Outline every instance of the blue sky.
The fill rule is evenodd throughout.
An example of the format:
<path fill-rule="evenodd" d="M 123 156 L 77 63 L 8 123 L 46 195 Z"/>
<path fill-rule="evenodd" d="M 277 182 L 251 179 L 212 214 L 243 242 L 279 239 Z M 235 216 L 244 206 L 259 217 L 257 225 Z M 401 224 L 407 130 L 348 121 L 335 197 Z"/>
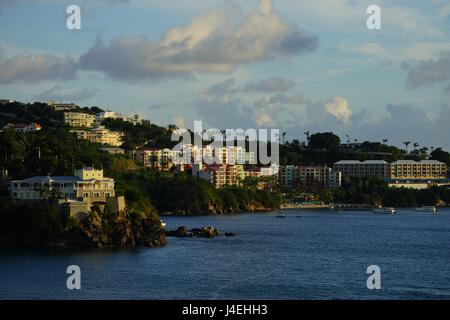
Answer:
<path fill-rule="evenodd" d="M 191 125 L 193 120 L 203 120 L 206 126 L 225 128 L 275 127 L 288 132 L 288 139 L 303 137 L 303 131 L 334 131 L 344 139 L 347 133 L 352 139 L 380 141 L 386 137 L 396 146 L 409 139 L 423 146 L 450 146 L 448 139 L 450 135 L 450 3 L 445 0 L 411 1 L 377 1 L 381 9 L 382 30 L 367 30 L 366 25 L 366 8 L 375 1 L 339 0 L 244 0 L 227 1 L 185 0 L 164 1 L 112 0 L 68 1 L 46 0 L 0 0 L 0 97 L 25 101 L 68 100 L 87 106 L 96 105 L 108 109 L 129 113 L 137 113 L 161 125 L 170 123 Z M 66 7 L 72 4 L 80 5 L 82 30 L 66 29 Z"/>

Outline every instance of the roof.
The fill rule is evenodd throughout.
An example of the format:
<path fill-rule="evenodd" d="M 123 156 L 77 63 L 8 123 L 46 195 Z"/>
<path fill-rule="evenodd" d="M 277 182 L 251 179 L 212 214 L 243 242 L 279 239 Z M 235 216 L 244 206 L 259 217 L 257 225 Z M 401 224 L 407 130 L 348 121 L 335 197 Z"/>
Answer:
<path fill-rule="evenodd" d="M 30 183 L 39 183 L 60 182 L 64 183 L 73 182 L 79 182 L 84 181 L 78 177 L 72 176 L 34 176 L 36 177 L 31 177 L 26 179 L 13 181 L 13 182 Z"/>
<path fill-rule="evenodd" d="M 336 164 L 388 164 L 386 161 L 382 160 L 370 160 L 362 161 L 362 162 L 358 160 L 341 160 L 335 163 Z"/>
<path fill-rule="evenodd" d="M 409 160 L 398 160 L 392 163 L 395 164 L 443 164 L 445 163 L 435 160 L 423 160 L 419 161 Z"/>
<path fill-rule="evenodd" d="M 48 183 L 68 183 L 85 182 L 106 181 L 113 181 L 113 179 L 111 178 L 93 179 L 88 179 L 84 180 L 78 177 L 74 176 L 34 176 L 36 177 L 31 177 L 26 179 L 13 181 L 11 182 L 24 183 L 41 183 L 39 184 Z"/>

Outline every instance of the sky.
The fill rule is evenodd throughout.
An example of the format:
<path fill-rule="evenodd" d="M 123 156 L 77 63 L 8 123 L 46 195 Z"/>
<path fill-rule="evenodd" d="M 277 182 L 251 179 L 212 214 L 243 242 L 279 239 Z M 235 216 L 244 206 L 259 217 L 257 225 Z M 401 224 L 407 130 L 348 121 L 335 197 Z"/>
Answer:
<path fill-rule="evenodd" d="M 0 0 L 0 99 L 13 99 L 25 102 L 57 100 L 142 116 L 159 125 L 175 124 L 181 127 L 192 127 L 194 119 L 203 121 L 203 127 L 224 129 L 275 128 L 287 133 L 286 138 L 305 140 L 304 132 L 334 131 L 344 140 L 381 141 L 388 138 L 390 144 L 401 146 L 404 141 L 416 142 L 422 147 L 442 147 L 450 149 L 450 4 L 447 0 L 232 0 L 70 0 Z M 381 30 L 369 30 L 366 25 L 368 5 L 377 4 L 381 10 Z M 69 30 L 66 26 L 68 5 L 78 5 L 81 10 L 81 30 Z"/>

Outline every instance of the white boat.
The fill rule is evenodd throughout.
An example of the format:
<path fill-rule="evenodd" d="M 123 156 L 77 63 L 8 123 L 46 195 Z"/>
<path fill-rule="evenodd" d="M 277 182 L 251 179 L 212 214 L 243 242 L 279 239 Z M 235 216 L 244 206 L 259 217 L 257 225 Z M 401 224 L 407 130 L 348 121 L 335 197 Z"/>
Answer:
<path fill-rule="evenodd" d="M 434 206 L 421 206 L 423 207 L 419 207 L 415 209 L 416 211 L 421 212 L 437 212 L 437 208 Z"/>
<path fill-rule="evenodd" d="M 393 207 L 379 207 L 372 210 L 376 213 L 385 214 L 395 214 L 397 212 L 395 208 Z"/>

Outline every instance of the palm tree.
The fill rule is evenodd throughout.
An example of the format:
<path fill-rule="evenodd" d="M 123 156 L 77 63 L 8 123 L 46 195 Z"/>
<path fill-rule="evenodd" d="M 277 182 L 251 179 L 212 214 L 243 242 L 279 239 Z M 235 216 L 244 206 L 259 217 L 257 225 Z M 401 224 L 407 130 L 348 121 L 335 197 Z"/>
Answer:
<path fill-rule="evenodd" d="M 383 139 L 382 142 L 383 140 L 383 144 L 387 144 L 388 140 L 389 139 Z"/>
<path fill-rule="evenodd" d="M 303 133 L 306 135 L 307 142 L 309 147 L 310 137 L 310 131 L 309 130 Z"/>
<path fill-rule="evenodd" d="M 283 132 L 282 135 L 282 140 L 283 146 L 285 143 L 285 137 L 287 133 L 288 132 Z"/>
<path fill-rule="evenodd" d="M 420 145 L 416 142 L 413 143 L 414 150 L 416 150 Z"/>
<path fill-rule="evenodd" d="M 406 150 L 407 153 L 408 151 L 408 147 L 411 142 L 409 141 L 404 141 L 403 144 L 405 144 Z"/>

